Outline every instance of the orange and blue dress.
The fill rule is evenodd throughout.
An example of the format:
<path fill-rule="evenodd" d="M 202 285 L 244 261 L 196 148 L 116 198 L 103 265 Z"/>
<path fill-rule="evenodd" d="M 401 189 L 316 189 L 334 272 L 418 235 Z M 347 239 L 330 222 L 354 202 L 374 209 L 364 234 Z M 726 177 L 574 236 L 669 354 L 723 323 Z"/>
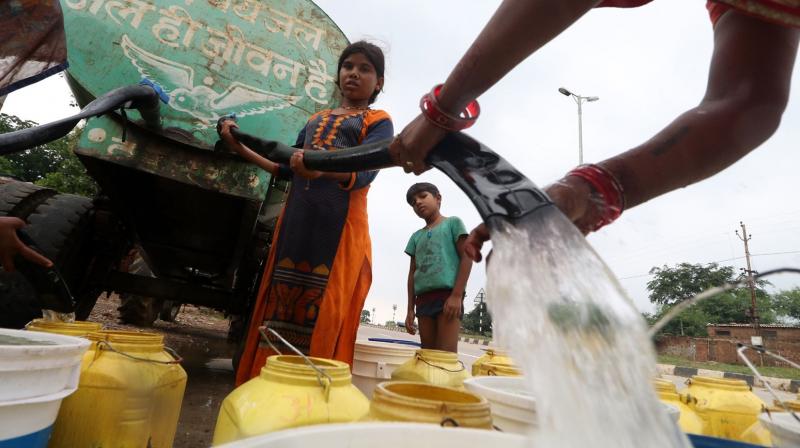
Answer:
<path fill-rule="evenodd" d="M 346 183 L 323 178 L 308 180 L 295 175 L 287 166 L 281 165 L 278 176 L 292 180 L 292 186 L 274 234 L 273 241 L 236 375 L 236 385 L 258 375 L 267 358 L 275 353 L 258 332 L 261 325 L 271 328 L 304 354 L 352 363 L 354 346 L 362 309 L 372 281 L 372 259 L 367 214 L 367 192 L 378 171 L 353 172 Z M 295 146 L 310 150 L 330 151 L 374 142 L 393 136 L 393 126 L 389 114 L 380 110 L 367 110 L 337 115 L 327 109 L 312 116 L 299 135 Z M 274 337 L 269 339 L 283 354 L 294 354 Z"/>
<path fill-rule="evenodd" d="M 713 25 L 723 14 L 731 9 L 777 24 L 790 27 L 800 27 L 800 0 L 708 0 L 706 4 Z M 599 7 L 637 7 L 651 2 L 653 0 L 606 0 L 600 3 Z"/>

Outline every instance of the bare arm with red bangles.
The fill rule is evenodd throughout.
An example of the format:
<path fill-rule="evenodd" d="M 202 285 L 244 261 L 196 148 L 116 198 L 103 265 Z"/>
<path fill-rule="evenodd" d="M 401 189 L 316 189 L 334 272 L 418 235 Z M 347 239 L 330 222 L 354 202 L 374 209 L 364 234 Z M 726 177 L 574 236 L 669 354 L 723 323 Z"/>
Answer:
<path fill-rule="evenodd" d="M 698 182 L 726 168 L 768 139 L 777 128 L 786 105 L 800 32 L 796 29 L 766 22 L 731 9 L 719 19 L 714 28 L 714 47 L 706 92 L 699 104 L 683 113 L 648 141 L 626 152 L 597 164 L 578 167 L 545 189 L 554 202 L 584 234 L 598 229 L 614 220 L 621 212 L 667 192 Z M 425 95 L 436 100 L 424 102 L 429 107 L 405 128 L 391 145 L 393 160 L 408 172 L 421 173 L 427 169 L 424 160 L 428 152 L 446 133 L 466 129 L 476 120 L 466 111 L 456 115 L 452 111 L 471 107 L 479 111 L 473 99 L 488 89 L 517 64 L 576 20 L 599 2 L 586 0 L 505 0 L 438 92 Z M 480 259 L 480 246 L 490 235 L 482 225 L 468 237 L 466 252 L 476 261 Z"/>
<path fill-rule="evenodd" d="M 448 77 L 435 98 L 441 115 L 456 117 L 480 95 L 491 87 L 522 61 L 560 33 L 597 4 L 600 0 L 505 0 Z M 448 131 L 465 129 L 471 123 L 462 123 L 459 127 L 438 126 L 420 114 L 402 131 L 391 148 L 394 161 L 408 172 L 419 174 L 427 169 L 424 159 L 430 150 Z"/>

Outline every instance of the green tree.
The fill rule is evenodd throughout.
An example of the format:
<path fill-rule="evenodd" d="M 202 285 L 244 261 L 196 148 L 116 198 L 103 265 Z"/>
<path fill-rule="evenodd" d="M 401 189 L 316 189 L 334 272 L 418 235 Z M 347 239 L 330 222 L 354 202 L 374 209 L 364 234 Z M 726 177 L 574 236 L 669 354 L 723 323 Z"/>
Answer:
<path fill-rule="evenodd" d="M 477 305 L 469 312 L 464 314 L 462 321 L 462 326 L 466 332 L 474 334 L 488 335 L 492 333 L 492 318 L 490 313 L 489 313 L 485 302 L 482 302 Z"/>
<path fill-rule="evenodd" d="M 711 287 L 718 286 L 735 280 L 734 268 L 730 266 L 720 266 L 715 263 L 711 263 L 705 266 L 699 264 L 681 263 L 674 267 L 654 267 L 648 272 L 655 277 L 646 284 L 649 292 L 649 298 L 652 303 L 660 305 L 673 305 L 693 296 Z"/>
<path fill-rule="evenodd" d="M 368 310 L 362 310 L 361 315 L 360 322 L 363 323 L 367 323 L 371 322 L 371 318 L 370 313 Z"/>
<path fill-rule="evenodd" d="M 773 296 L 775 310 L 778 315 L 789 317 L 793 319 L 800 319 L 800 288 L 792 288 L 794 289 L 780 291 Z"/>
<path fill-rule="evenodd" d="M 55 141 L 21 152 L 0 157 L 0 174 L 10 175 L 21 180 L 56 189 L 61 192 L 91 196 L 97 194 L 98 188 L 72 150 L 80 138 L 81 128 Z M 0 114 L 0 133 L 4 133 L 36 126 L 36 122 L 24 120 L 12 115 Z"/>
<path fill-rule="evenodd" d="M 732 266 L 720 266 L 714 263 L 706 265 L 682 263 L 674 267 L 664 266 L 660 268 L 656 267 L 650 271 L 655 277 L 646 285 L 650 293 L 650 301 L 658 306 L 652 321 L 657 321 L 675 305 L 711 287 L 734 282 L 738 279 Z M 662 329 L 662 333 L 695 336 L 707 336 L 706 325 L 710 323 L 751 323 L 750 313 L 751 299 L 749 287 L 736 289 L 707 299 L 686 310 L 671 321 Z M 756 285 L 756 301 L 761 324 L 775 321 L 776 315 L 773 298 L 763 289 L 770 283 L 759 280 Z"/>

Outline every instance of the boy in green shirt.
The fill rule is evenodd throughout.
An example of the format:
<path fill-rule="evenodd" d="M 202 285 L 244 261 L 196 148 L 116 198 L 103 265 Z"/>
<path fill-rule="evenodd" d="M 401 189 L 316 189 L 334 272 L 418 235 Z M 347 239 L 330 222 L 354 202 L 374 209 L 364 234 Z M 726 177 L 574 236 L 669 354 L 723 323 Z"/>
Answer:
<path fill-rule="evenodd" d="M 425 220 L 426 226 L 412 234 L 404 252 L 411 257 L 408 278 L 408 310 L 406 320 L 406 330 L 411 334 L 415 334 L 414 320 L 416 315 L 418 321 L 422 348 L 457 352 L 458 337 L 463 310 L 463 301 L 466 285 L 472 265 L 472 260 L 464 254 L 464 243 L 467 236 L 466 228 L 459 217 L 443 217 L 440 212 L 441 196 L 436 186 L 429 183 L 418 183 L 411 186 L 407 192 L 406 199 L 419 217 Z"/>

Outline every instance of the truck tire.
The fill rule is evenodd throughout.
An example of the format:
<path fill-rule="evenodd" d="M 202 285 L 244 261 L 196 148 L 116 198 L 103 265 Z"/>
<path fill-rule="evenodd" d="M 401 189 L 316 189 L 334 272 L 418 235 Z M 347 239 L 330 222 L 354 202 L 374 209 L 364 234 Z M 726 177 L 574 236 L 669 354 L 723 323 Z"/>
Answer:
<path fill-rule="evenodd" d="M 11 328 L 22 328 L 28 322 L 37 317 L 41 317 L 41 309 L 35 289 L 25 276 L 19 272 L 6 272 L 0 266 L 0 311 L 0 327 Z M 41 187 L 28 183 L 15 181 L 9 180 L 0 184 L 0 216 L 12 216 L 25 220 L 30 213 L 43 201 L 57 193 L 53 190 Z"/>
<path fill-rule="evenodd" d="M 27 220 L 25 231 L 35 243 L 35 248 L 54 262 L 78 303 L 84 299 L 80 292 L 92 259 L 92 252 L 90 247 L 91 219 L 93 208 L 91 200 L 81 196 L 66 194 L 58 194 L 52 190 L 21 182 L 0 185 L 0 215 L 14 216 Z M 12 299 L 3 301 L 4 315 L 2 325 L 18 327 L 33 318 L 41 316 L 41 309 L 50 309 L 61 312 L 73 312 L 76 304 L 46 275 L 46 269 L 17 257 L 17 267 L 19 272 L 33 288 L 25 288 L 19 276 L 13 283 L 15 292 L 8 295 Z"/>
<path fill-rule="evenodd" d="M 61 312 L 72 312 L 79 308 L 83 301 L 94 301 L 96 297 L 91 297 L 92 293 L 83 290 L 94 257 L 92 243 L 92 222 L 94 207 L 91 199 L 81 196 L 69 194 L 56 194 L 42 201 L 27 218 L 26 232 L 35 243 L 36 249 L 52 260 L 72 293 L 75 303 L 55 284 L 47 277 L 44 269 L 26 261 L 19 262 L 19 269 L 36 287 L 41 307 Z M 91 310 L 90 308 L 76 318 L 85 319 Z"/>
<path fill-rule="evenodd" d="M 57 194 L 56 190 L 38 186 L 32 183 L 15 181 L 11 181 L 0 184 L 0 216 L 11 216 L 20 218 L 24 220 L 43 202 L 47 199 Z"/>

